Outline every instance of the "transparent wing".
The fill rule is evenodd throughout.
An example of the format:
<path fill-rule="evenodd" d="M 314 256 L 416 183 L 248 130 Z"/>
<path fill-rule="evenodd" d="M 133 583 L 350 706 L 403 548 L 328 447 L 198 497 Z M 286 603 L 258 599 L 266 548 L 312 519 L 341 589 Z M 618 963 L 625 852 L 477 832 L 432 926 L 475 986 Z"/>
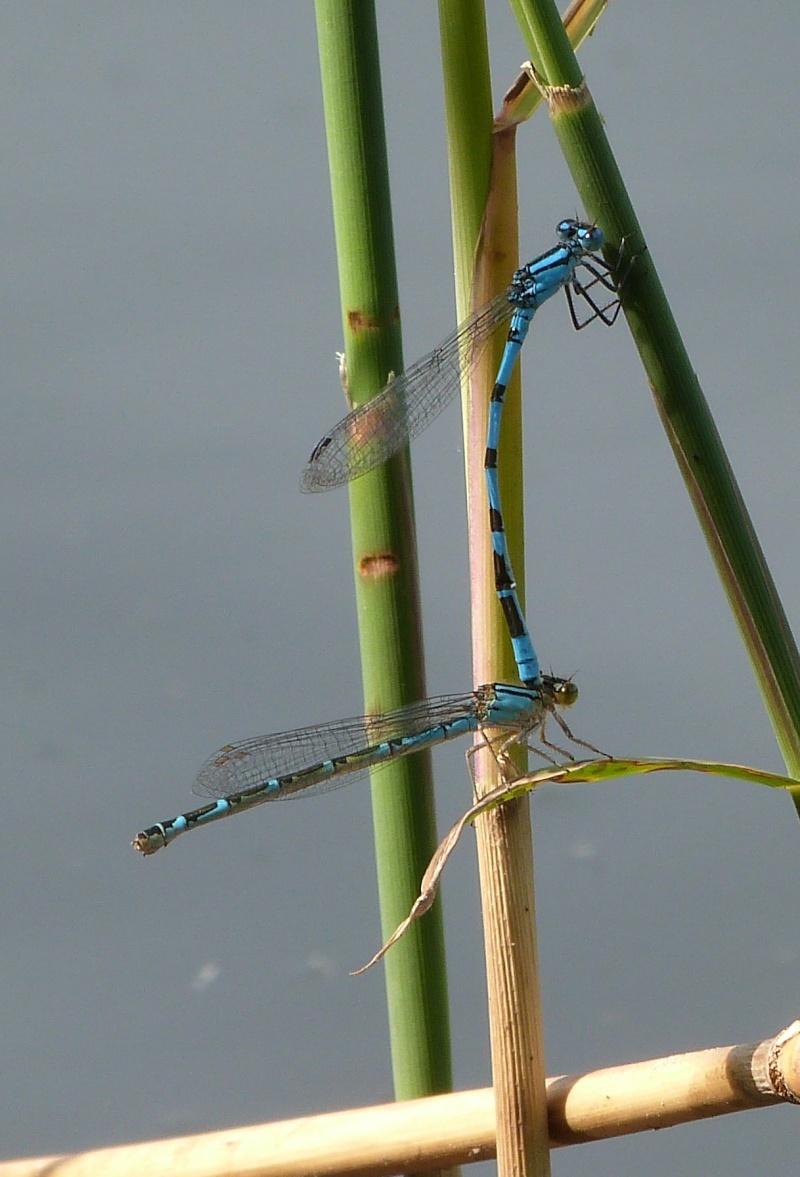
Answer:
<path fill-rule="evenodd" d="M 329 760 L 347 758 L 385 741 L 415 736 L 428 730 L 478 713 L 480 702 L 477 695 L 469 693 L 431 698 L 378 716 L 363 716 L 235 742 L 218 750 L 202 766 L 194 782 L 193 791 L 198 795 L 218 798 L 241 792 L 271 780 L 313 768 Z M 311 794 L 349 782 L 369 771 L 359 761 L 351 771 L 343 770 L 344 781 L 335 778 L 301 790 L 305 794 Z M 396 756 L 414 750 L 399 748 Z M 298 795 L 287 791 L 286 796 Z"/>
<path fill-rule="evenodd" d="M 472 370 L 498 326 L 510 320 L 514 309 L 505 291 L 469 317 L 437 348 L 414 363 L 367 402 L 353 410 L 322 438 L 313 451 L 301 478 L 301 490 L 311 492 L 329 489 L 359 477 L 383 464 L 438 416 L 458 391 L 462 374 Z"/>

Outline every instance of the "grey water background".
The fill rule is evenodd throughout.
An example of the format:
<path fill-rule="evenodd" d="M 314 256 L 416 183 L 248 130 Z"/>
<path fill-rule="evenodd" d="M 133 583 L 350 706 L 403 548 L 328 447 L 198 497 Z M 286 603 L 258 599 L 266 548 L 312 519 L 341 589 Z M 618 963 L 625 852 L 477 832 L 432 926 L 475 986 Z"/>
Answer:
<path fill-rule="evenodd" d="M 230 739 L 356 714 L 362 709 L 346 495 L 300 496 L 296 480 L 313 443 L 344 409 L 334 358 L 342 337 L 312 5 L 85 3 L 4 4 L 0 18 L 2 282 L 2 825 L 0 1146 L 5 1157 L 71 1150 L 351 1107 L 392 1098 L 381 971 L 348 977 L 379 945 L 368 789 L 362 784 L 313 800 L 264 808 L 185 839 L 146 862 L 128 844 L 139 828 L 195 805 L 189 785 L 205 755 Z M 800 619 L 797 369 L 798 140 L 797 11 L 742 3 L 644 5 L 616 0 L 580 56 L 791 620 Z M 783 768 L 747 661 L 624 326 L 573 333 L 560 299 L 538 317 L 524 354 L 529 615 L 544 665 L 579 678 L 575 730 L 617 754 L 698 756 Z M 770 1036 L 798 1015 L 800 825 L 786 797 L 737 782 L 685 775 L 541 792 L 532 802 L 549 1074 Z M 425 352 L 453 327 L 452 261 L 436 6 L 378 5 L 406 360 Z M 414 447 L 429 692 L 464 691 L 471 681 L 460 419 L 454 406 Z M 796 1157 L 797 1113 L 784 1107 L 556 1154 L 559 1175 L 747 1173 L 783 1169 Z M 472 835 L 447 866 L 444 891 L 457 1088 L 489 1083 L 482 943 Z M 542 112 L 519 132 L 521 243 L 527 257 L 549 246 L 557 220 L 582 210 Z M 496 104 L 526 54 L 507 6 L 489 3 Z M 460 746 L 436 753 L 438 816 L 443 831 L 464 808 L 470 792 Z"/>

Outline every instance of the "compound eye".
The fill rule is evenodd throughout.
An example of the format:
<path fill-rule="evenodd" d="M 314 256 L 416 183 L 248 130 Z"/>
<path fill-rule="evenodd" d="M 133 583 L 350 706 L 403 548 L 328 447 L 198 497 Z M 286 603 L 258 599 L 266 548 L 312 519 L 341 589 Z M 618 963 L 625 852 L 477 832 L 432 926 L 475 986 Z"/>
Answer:
<path fill-rule="evenodd" d="M 577 701 L 578 695 L 578 687 L 574 682 L 562 680 L 555 684 L 554 692 L 557 705 L 564 707 L 570 707 Z"/>
<path fill-rule="evenodd" d="M 577 230 L 577 223 L 571 219 L 565 219 L 558 224 L 556 231 L 558 238 L 563 242 L 571 240 L 576 236 Z"/>
<path fill-rule="evenodd" d="M 579 234 L 581 243 L 585 249 L 592 251 L 597 251 L 603 247 L 605 240 L 604 235 L 601 229 L 595 225 L 584 224 L 580 227 Z"/>

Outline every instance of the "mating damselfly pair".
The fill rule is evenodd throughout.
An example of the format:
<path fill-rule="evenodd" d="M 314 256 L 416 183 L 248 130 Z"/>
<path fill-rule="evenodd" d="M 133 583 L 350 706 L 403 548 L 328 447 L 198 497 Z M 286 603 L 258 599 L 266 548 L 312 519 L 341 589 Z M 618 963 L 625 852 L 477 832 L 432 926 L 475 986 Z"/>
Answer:
<path fill-rule="evenodd" d="M 485 458 L 485 472 L 493 548 L 496 591 L 506 620 L 522 686 L 492 683 L 467 694 L 428 699 L 379 715 L 355 718 L 237 742 L 223 747 L 202 766 L 194 785 L 195 793 L 216 798 L 213 803 L 146 829 L 132 842 L 145 856 L 153 853 L 182 833 L 273 799 L 331 788 L 388 761 L 470 733 L 499 728 L 502 739 L 484 741 L 502 756 L 508 744 L 532 738 L 566 756 L 571 755 L 545 739 L 547 715 L 553 715 L 569 738 L 596 753 L 595 747 L 575 738 L 555 709 L 575 703 L 578 689 L 571 681 L 543 675 L 517 596 L 503 522 L 497 467 L 500 424 L 507 385 L 536 310 L 563 288 L 576 331 L 596 318 L 611 327 L 619 312 L 618 287 L 612 276 L 617 268 L 598 255 L 605 241 L 599 227 L 568 218 L 557 225 L 557 245 L 515 272 L 510 287 L 472 315 L 438 347 L 388 383 L 376 396 L 347 415 L 315 446 L 301 480 L 301 489 L 315 492 L 341 485 L 380 466 L 423 430 L 457 394 L 462 376 L 473 369 L 497 329 L 510 321 L 506 343 L 491 398 Z M 581 321 L 575 307 L 582 302 L 591 312 Z"/>

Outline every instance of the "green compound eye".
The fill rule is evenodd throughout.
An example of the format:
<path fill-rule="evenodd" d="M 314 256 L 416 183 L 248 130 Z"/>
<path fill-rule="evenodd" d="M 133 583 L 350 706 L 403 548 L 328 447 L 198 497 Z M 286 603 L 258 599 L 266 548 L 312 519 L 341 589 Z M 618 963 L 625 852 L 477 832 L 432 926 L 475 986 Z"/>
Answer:
<path fill-rule="evenodd" d="M 578 695 L 578 687 L 574 682 L 566 680 L 557 680 L 554 684 L 554 695 L 557 705 L 564 707 L 570 707 L 577 701 Z"/>

